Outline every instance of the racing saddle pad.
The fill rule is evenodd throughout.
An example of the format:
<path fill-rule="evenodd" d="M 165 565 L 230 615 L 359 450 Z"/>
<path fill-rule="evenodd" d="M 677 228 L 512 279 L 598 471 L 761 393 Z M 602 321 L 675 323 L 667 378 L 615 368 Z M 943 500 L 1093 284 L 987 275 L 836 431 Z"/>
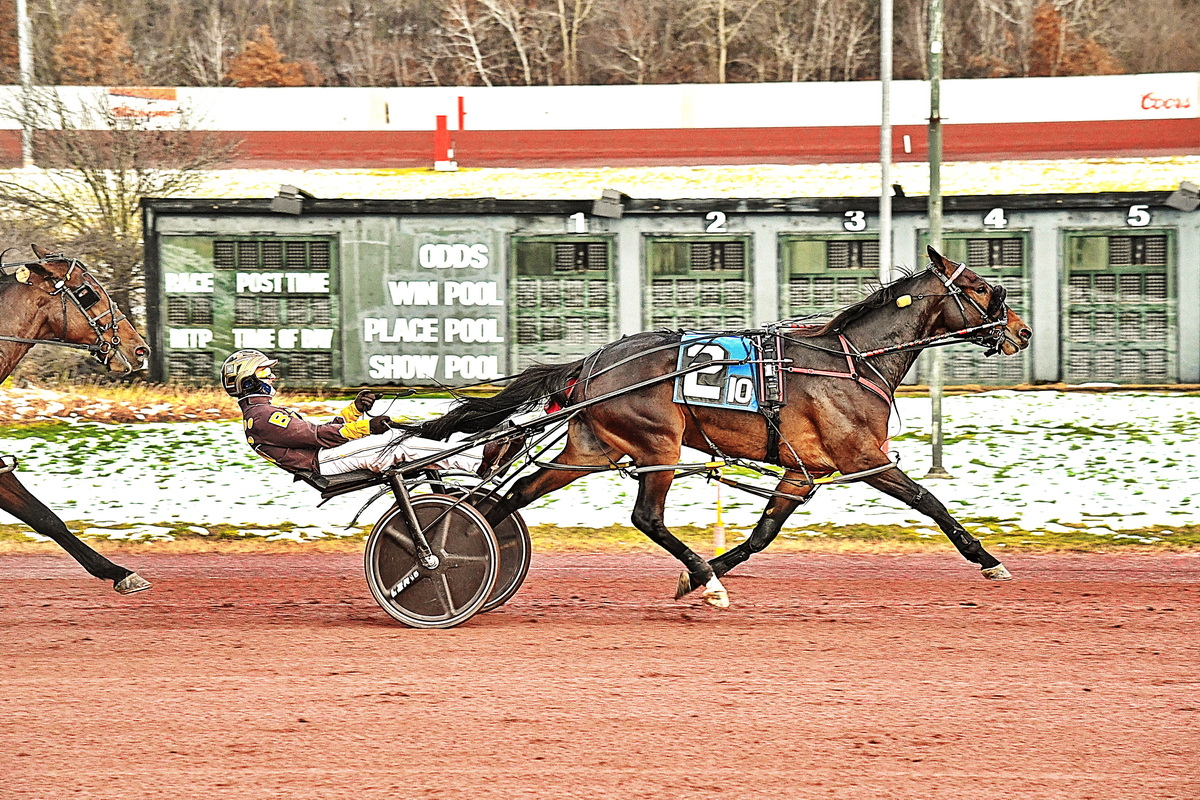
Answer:
<path fill-rule="evenodd" d="M 678 403 L 758 412 L 759 408 L 757 382 L 758 346 L 746 337 L 698 333 L 685 333 L 681 339 L 678 355 L 677 369 L 686 369 L 695 365 L 712 361 L 743 360 L 749 363 L 735 364 L 715 364 L 675 377 L 673 401 Z"/>

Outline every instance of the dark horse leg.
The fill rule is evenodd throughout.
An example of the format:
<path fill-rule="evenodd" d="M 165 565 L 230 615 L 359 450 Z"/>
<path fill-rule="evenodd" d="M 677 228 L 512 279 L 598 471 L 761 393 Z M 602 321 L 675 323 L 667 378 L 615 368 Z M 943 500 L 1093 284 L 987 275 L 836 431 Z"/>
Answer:
<path fill-rule="evenodd" d="M 57 543 L 94 577 L 112 581 L 118 593 L 127 594 L 151 588 L 151 584 L 133 572 L 115 564 L 89 547 L 73 535 L 56 515 L 36 498 L 23 486 L 13 472 L 0 475 L 0 509 L 11 514 L 35 530 L 39 534 L 49 537 Z"/>
<path fill-rule="evenodd" d="M 664 521 L 666 496 L 674 477 L 674 471 L 647 472 L 639 478 L 639 491 L 632 517 L 633 524 L 659 546 L 666 550 L 686 567 L 687 571 L 681 575 L 676 593 L 676 600 L 691 590 L 684 586 L 706 586 L 705 601 L 721 609 L 729 606 L 727 593 L 716 578 L 712 567 L 701 557 L 670 532 Z"/>
<path fill-rule="evenodd" d="M 633 524 L 651 539 L 681 561 L 688 570 L 683 575 L 698 586 L 710 584 L 705 596 L 706 602 L 719 607 L 727 607 L 728 598 L 707 562 L 671 533 L 664 523 L 665 498 L 674 476 L 671 470 L 644 474 L 639 480 L 639 492 L 632 517 Z M 532 475 L 521 479 L 484 515 L 492 525 L 544 495 L 561 488 L 580 477 L 591 474 L 593 470 L 543 469 Z M 582 425 L 575 427 L 566 447 L 552 462 L 565 466 L 609 466 L 619 454 L 594 438 Z"/>
<path fill-rule="evenodd" d="M 978 539 L 969 534 L 948 512 L 942 503 L 927 490 L 915 482 L 900 469 L 896 468 L 865 479 L 866 483 L 883 492 L 900 500 L 915 510 L 934 520 L 964 558 L 979 565 L 984 577 L 993 580 L 1009 580 L 1012 576 L 1000 561 L 986 551 Z"/>
<path fill-rule="evenodd" d="M 719 578 L 764 549 L 774 540 L 791 514 L 800 506 L 816 488 L 798 483 L 803 479 L 800 474 L 788 472 L 775 490 L 789 497 L 771 497 L 755 527 L 747 539 L 722 555 L 712 559 L 709 563 L 715 574 Z M 695 590 L 701 585 L 690 579 L 685 587 L 684 579 L 689 576 L 685 573 L 680 579 L 679 596 Z"/>

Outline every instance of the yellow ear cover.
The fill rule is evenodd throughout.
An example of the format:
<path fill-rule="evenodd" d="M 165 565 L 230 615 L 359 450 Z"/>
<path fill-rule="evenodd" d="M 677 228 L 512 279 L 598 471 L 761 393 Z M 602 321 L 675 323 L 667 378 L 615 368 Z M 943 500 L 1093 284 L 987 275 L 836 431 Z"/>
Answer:
<path fill-rule="evenodd" d="M 895 301 L 896 306 L 900 308 L 904 308 L 910 306 L 912 302 L 912 298 L 911 295 L 905 295 L 898 297 Z"/>

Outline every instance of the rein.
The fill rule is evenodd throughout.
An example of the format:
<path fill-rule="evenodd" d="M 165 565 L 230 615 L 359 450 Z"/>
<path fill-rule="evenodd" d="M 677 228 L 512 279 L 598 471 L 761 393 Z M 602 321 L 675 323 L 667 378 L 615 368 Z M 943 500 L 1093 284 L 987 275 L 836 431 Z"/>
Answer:
<path fill-rule="evenodd" d="M 80 260 L 73 258 L 67 259 L 61 254 L 54 254 L 34 260 L 16 263 L 0 264 L 0 277 L 14 277 L 18 282 L 28 283 L 29 267 L 53 262 L 66 261 L 68 265 L 66 274 L 51 284 L 54 288 L 46 293 L 60 298 L 62 311 L 62 333 L 66 334 L 68 322 L 68 301 L 80 312 L 97 338 L 92 344 L 84 344 L 57 339 L 37 339 L 0 335 L 0 341 L 34 345 L 41 344 L 88 351 L 101 365 L 108 366 L 115 355 L 119 355 L 129 368 L 133 367 L 119 350 L 121 341 L 116 332 L 119 323 L 127 319 L 124 313 L 116 313 L 117 309 L 106 289 L 89 273 Z M 99 302 L 101 294 L 108 303 L 108 310 L 98 315 L 91 314 L 89 310 Z M 77 268 L 81 277 L 81 284 L 75 288 L 67 285 Z M 111 318 L 107 325 L 102 321 L 107 317 Z M 106 339 L 104 335 L 111 332 L 111 336 Z"/>

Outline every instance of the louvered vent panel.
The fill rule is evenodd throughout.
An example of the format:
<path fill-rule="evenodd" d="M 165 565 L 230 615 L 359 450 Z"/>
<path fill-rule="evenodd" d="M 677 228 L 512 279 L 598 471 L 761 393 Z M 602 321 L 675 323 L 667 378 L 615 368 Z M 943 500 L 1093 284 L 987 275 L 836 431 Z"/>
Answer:
<path fill-rule="evenodd" d="M 257 312 L 257 305 L 256 298 L 239 296 L 234 299 L 234 324 L 240 326 L 249 326 L 254 324 L 258 321 Z"/>
<path fill-rule="evenodd" d="M 608 268 L 608 243 L 590 243 L 586 245 L 587 249 L 587 265 L 589 271 L 606 271 Z"/>
<path fill-rule="evenodd" d="M 275 297 L 263 297 L 258 299 L 258 321 L 266 325 L 277 325 L 282 324 L 282 299 Z"/>
<path fill-rule="evenodd" d="M 234 242 L 226 241 L 216 241 L 213 245 L 213 251 L 214 267 L 217 269 L 233 269 L 236 267 Z"/>
<path fill-rule="evenodd" d="M 254 270 L 260 268 L 259 257 L 259 242 L 253 241 L 242 241 L 237 243 L 237 250 L 238 268 L 242 270 Z"/>
<path fill-rule="evenodd" d="M 266 241 L 262 243 L 262 265 L 265 269 L 274 270 L 282 269 L 284 264 L 283 255 L 283 246 L 281 242 L 277 241 Z"/>
<path fill-rule="evenodd" d="M 563 304 L 565 308 L 582 308 L 586 306 L 587 301 L 586 286 L 586 282 L 581 280 L 567 280 L 562 281 L 563 291 Z"/>
<path fill-rule="evenodd" d="M 1114 342 L 1118 340 L 1116 325 L 1116 315 L 1110 312 L 1101 312 L 1093 314 L 1093 330 L 1091 340 L 1097 342 Z"/>
<path fill-rule="evenodd" d="M 178 325 L 185 325 L 190 323 L 190 309 L 187 297 L 171 296 L 167 296 L 167 320 L 169 324 Z"/>
<path fill-rule="evenodd" d="M 169 380 L 182 383 L 210 383 L 214 377 L 214 360 L 212 352 L 200 351 L 175 351 L 168 354 L 168 364 Z"/>
<path fill-rule="evenodd" d="M 314 241 L 308 243 L 309 257 L 308 267 L 315 270 L 328 270 L 331 262 L 330 255 L 330 243 L 327 241 Z M 292 268 L 299 268 L 300 264 L 294 264 Z"/>

